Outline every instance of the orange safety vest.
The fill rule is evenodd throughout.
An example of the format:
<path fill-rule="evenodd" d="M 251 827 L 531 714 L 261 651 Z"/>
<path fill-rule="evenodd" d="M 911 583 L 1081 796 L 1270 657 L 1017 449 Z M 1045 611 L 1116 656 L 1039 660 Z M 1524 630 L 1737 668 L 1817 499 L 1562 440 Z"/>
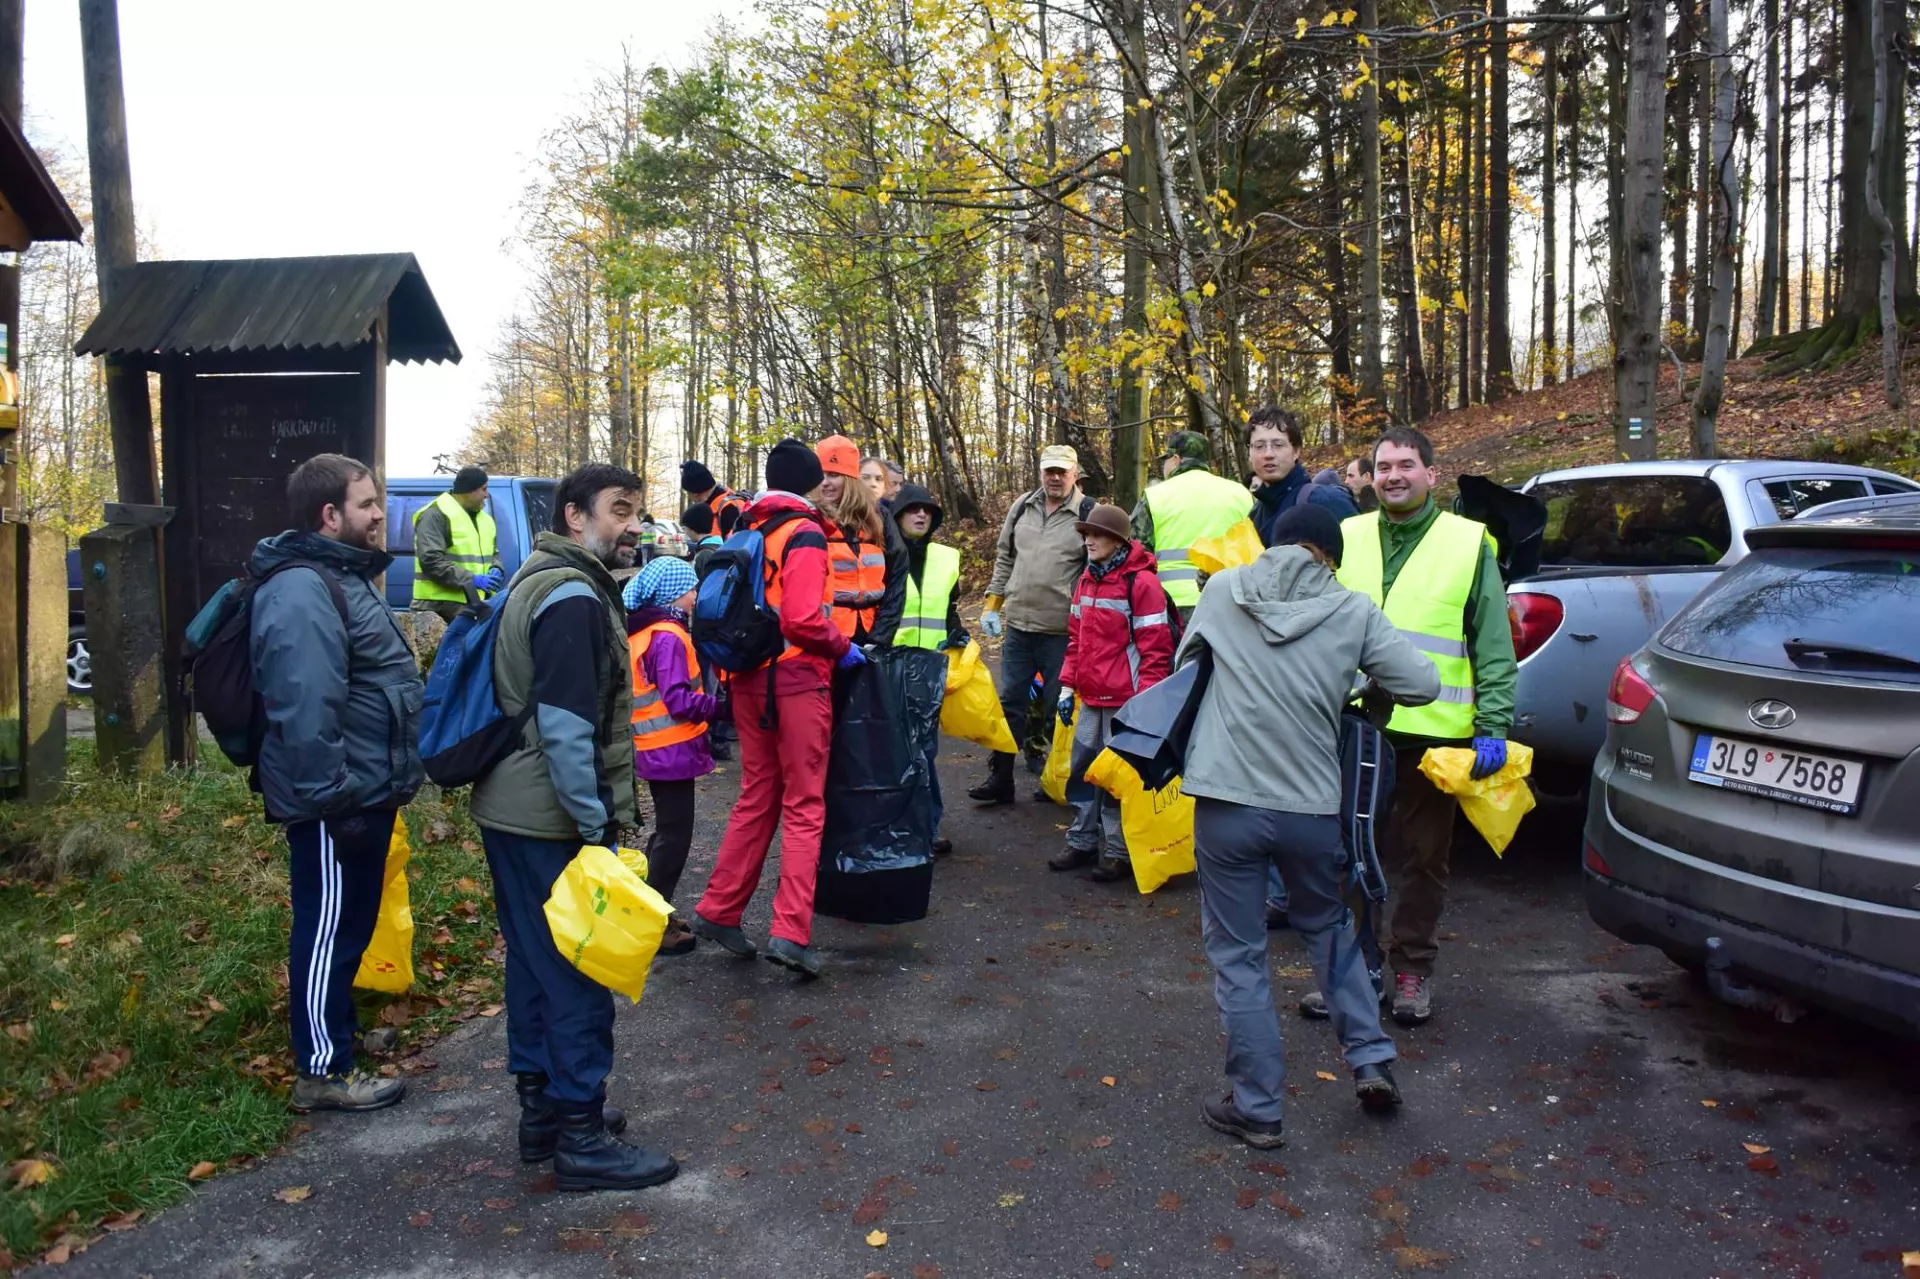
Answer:
<path fill-rule="evenodd" d="M 719 524 L 722 510 L 730 506 L 743 513 L 748 504 L 734 492 L 716 484 L 715 489 L 706 498 L 704 504 L 708 506 L 714 517 L 715 523 L 714 532 L 719 534 Z"/>
<path fill-rule="evenodd" d="M 793 536 L 803 528 L 811 526 L 817 530 L 819 526 L 805 517 L 787 518 L 769 534 L 765 535 L 764 555 L 768 568 L 769 579 L 764 593 L 767 607 L 777 614 L 781 611 L 784 595 L 784 584 L 782 574 L 787 549 Z M 823 575 L 821 607 L 823 615 L 831 615 L 834 584 L 832 573 Z M 775 662 L 801 655 L 805 652 L 789 640 Z"/>
<path fill-rule="evenodd" d="M 633 695 L 632 700 L 631 731 L 636 751 L 654 750 L 696 739 L 708 732 L 708 724 L 681 720 L 669 714 L 660 690 L 647 680 L 643 659 L 656 635 L 670 631 L 676 639 L 683 633 L 672 621 L 655 622 L 630 636 L 628 642 L 632 671 Z M 696 650 L 690 643 L 686 645 L 689 676 L 697 682 L 701 674 Z"/>
<path fill-rule="evenodd" d="M 851 640 L 860 629 L 871 631 L 885 590 L 885 550 L 860 536 L 837 532 L 829 541 L 832 618 L 840 631 Z"/>

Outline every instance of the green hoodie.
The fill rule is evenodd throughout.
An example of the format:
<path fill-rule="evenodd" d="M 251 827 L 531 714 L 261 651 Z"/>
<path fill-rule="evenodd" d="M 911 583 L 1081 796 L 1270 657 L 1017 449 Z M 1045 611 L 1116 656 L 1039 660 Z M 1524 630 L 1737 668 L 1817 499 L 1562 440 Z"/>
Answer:
<path fill-rule="evenodd" d="M 1181 665 L 1211 651 L 1214 670 L 1193 727 L 1182 784 L 1183 793 L 1284 812 L 1331 815 L 1340 811 L 1339 716 L 1352 695 L 1355 670 L 1366 673 L 1404 705 L 1431 703 L 1441 689 L 1433 664 L 1407 641 L 1365 596 L 1345 589 L 1303 546 L 1270 548 L 1251 564 L 1218 573 L 1208 580 L 1175 661 Z"/>

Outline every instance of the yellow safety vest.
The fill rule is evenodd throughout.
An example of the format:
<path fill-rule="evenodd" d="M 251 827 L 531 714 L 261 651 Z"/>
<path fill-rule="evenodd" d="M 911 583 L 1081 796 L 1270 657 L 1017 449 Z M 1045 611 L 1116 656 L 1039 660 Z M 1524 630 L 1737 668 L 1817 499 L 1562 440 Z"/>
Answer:
<path fill-rule="evenodd" d="M 1197 604 L 1200 596 L 1199 569 L 1189 560 L 1189 549 L 1197 540 L 1222 534 L 1248 516 L 1254 502 L 1250 491 L 1238 482 L 1196 468 L 1176 475 L 1148 489 L 1145 500 L 1152 518 L 1158 576 L 1175 606 L 1188 610 Z"/>
<path fill-rule="evenodd" d="M 495 520 L 484 509 L 471 517 L 448 491 L 439 495 L 430 506 L 441 510 L 446 516 L 449 528 L 449 556 L 456 563 L 476 576 L 486 573 L 492 566 L 497 544 Z M 467 598 L 464 589 L 445 586 L 429 579 L 420 569 L 417 562 L 413 582 L 413 599 L 465 603 Z M 412 524 L 416 532 L 419 519 L 429 507 L 423 506 L 413 514 Z"/>
<path fill-rule="evenodd" d="M 910 573 L 907 578 L 904 615 L 894 640 L 895 646 L 937 649 L 944 643 L 947 633 L 946 620 L 950 602 L 959 580 L 961 557 L 957 548 L 928 543 L 921 580 L 918 584 Z"/>
<path fill-rule="evenodd" d="M 1476 690 L 1464 621 L 1484 543 L 1490 539 L 1484 525 L 1442 510 L 1437 515 L 1396 576 L 1392 592 L 1382 601 L 1384 573 L 1380 512 L 1348 517 L 1341 525 L 1344 548 L 1337 580 L 1347 588 L 1368 595 L 1399 632 L 1436 665 L 1442 688 L 1436 701 L 1425 706 L 1396 708 L 1388 726 L 1391 731 L 1412 736 L 1455 740 L 1473 737 Z"/>

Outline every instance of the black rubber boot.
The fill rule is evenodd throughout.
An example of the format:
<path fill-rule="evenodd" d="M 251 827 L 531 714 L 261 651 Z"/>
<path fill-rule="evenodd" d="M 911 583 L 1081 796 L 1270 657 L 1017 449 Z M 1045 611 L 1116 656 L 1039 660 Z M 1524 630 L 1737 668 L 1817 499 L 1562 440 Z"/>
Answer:
<path fill-rule="evenodd" d="M 667 1154 L 632 1146 L 618 1140 L 606 1130 L 601 1103 L 555 1103 L 559 1132 L 553 1160 L 557 1188 L 564 1191 L 631 1190 L 662 1184 L 674 1178 L 680 1169 L 676 1161 Z"/>
<path fill-rule="evenodd" d="M 530 1163 L 543 1161 L 553 1157 L 559 1126 L 555 1105 L 544 1093 L 549 1078 L 542 1072 L 518 1073 L 515 1078 L 521 1109 L 518 1137 L 521 1161 Z M 625 1130 L 628 1120 L 618 1108 L 608 1105 L 603 1107 L 603 1119 L 609 1132 L 617 1134 Z"/>
<path fill-rule="evenodd" d="M 990 774 L 985 782 L 970 789 L 968 793 L 970 799 L 984 804 L 1013 804 L 1016 800 L 1013 772 L 1014 755 L 1006 753 L 994 752 L 990 757 Z"/>

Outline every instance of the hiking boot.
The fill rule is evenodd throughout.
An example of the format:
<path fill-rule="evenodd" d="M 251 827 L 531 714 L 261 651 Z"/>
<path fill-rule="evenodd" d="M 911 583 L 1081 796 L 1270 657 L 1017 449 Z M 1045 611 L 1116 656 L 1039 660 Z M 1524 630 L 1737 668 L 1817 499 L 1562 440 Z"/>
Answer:
<path fill-rule="evenodd" d="M 1299 1015 L 1304 1019 L 1322 1021 L 1330 1019 L 1330 1011 L 1325 996 L 1320 991 L 1315 990 L 1302 997 L 1298 1006 Z"/>
<path fill-rule="evenodd" d="M 990 771 L 988 779 L 968 791 L 969 798 L 983 804 L 1002 805 L 1017 802 L 1013 776 L 1013 755 L 995 752 L 990 756 Z"/>
<path fill-rule="evenodd" d="M 321 1076 L 299 1074 L 292 1089 L 288 1107 L 293 1113 L 304 1114 L 325 1110 L 356 1112 L 384 1109 L 399 1102 L 406 1093 L 405 1080 L 391 1079 L 357 1070 L 349 1073 Z"/>
<path fill-rule="evenodd" d="M 730 745 L 724 742 L 713 740 L 710 736 L 709 745 L 710 755 L 713 761 L 719 763 L 729 762 L 733 759 Z"/>
<path fill-rule="evenodd" d="M 1097 850 L 1089 849 L 1083 850 L 1070 846 L 1046 862 L 1048 870 L 1055 872 L 1067 872 L 1094 864 L 1098 859 Z"/>
<path fill-rule="evenodd" d="M 1233 1101 L 1232 1093 L 1203 1104 L 1203 1119 L 1208 1126 L 1258 1149 L 1272 1149 L 1284 1145 L 1282 1121 L 1256 1121 L 1244 1115 Z"/>
<path fill-rule="evenodd" d="M 696 911 L 689 929 L 693 935 L 713 942 L 738 957 L 751 958 L 758 956 L 759 950 L 738 926 L 727 926 L 714 923 L 701 916 Z"/>
<path fill-rule="evenodd" d="M 1402 1096 L 1394 1080 L 1387 1062 L 1361 1065 L 1353 1070 L 1356 1096 L 1364 1109 L 1371 1113 L 1386 1113 L 1402 1104 Z"/>
<path fill-rule="evenodd" d="M 1101 857 L 1089 877 L 1094 882 L 1105 884 L 1118 882 L 1130 877 L 1130 863 L 1115 858 Z"/>
<path fill-rule="evenodd" d="M 809 946 L 779 937 L 770 937 L 767 944 L 765 957 L 772 963 L 809 979 L 818 977 L 821 970 L 820 962 Z"/>
<path fill-rule="evenodd" d="M 540 1162 L 553 1157 L 558 1137 L 559 1121 L 556 1105 L 544 1093 L 549 1078 L 541 1072 L 516 1073 L 515 1082 L 521 1108 L 518 1133 L 519 1154 L 523 1162 Z M 603 1121 L 609 1133 L 618 1134 L 626 1129 L 627 1117 L 616 1107 L 603 1105 Z"/>
<path fill-rule="evenodd" d="M 1431 993 L 1431 979 L 1410 974 L 1397 974 L 1396 986 L 1391 1005 L 1391 1014 L 1394 1021 L 1404 1026 L 1417 1026 L 1429 1020 L 1432 1014 Z"/>
<path fill-rule="evenodd" d="M 953 850 L 953 844 L 951 840 L 944 837 L 937 837 L 932 841 L 931 850 L 933 857 L 943 857 L 949 855 Z"/>
<path fill-rule="evenodd" d="M 1289 924 L 1289 914 L 1287 908 L 1268 904 L 1265 910 L 1265 924 L 1268 931 L 1285 930 Z"/>
<path fill-rule="evenodd" d="M 697 939 L 691 928 L 678 915 L 670 917 L 657 954 L 669 956 L 678 956 L 690 953 L 697 948 Z"/>
<path fill-rule="evenodd" d="M 553 1156 L 556 1188 L 566 1191 L 633 1190 L 661 1184 L 677 1176 L 678 1165 L 669 1155 L 636 1147 L 618 1140 L 606 1128 L 602 1103 L 555 1103 L 559 1128 Z"/>
<path fill-rule="evenodd" d="M 373 1054 L 390 1054 L 398 1044 L 399 1032 L 396 1027 L 377 1027 L 363 1033 L 361 1037 L 361 1047 L 365 1052 Z"/>
<path fill-rule="evenodd" d="M 1032 775 L 1038 776 L 1043 774 L 1050 749 L 1043 749 L 1029 742 L 1024 752 L 1026 767 Z"/>

